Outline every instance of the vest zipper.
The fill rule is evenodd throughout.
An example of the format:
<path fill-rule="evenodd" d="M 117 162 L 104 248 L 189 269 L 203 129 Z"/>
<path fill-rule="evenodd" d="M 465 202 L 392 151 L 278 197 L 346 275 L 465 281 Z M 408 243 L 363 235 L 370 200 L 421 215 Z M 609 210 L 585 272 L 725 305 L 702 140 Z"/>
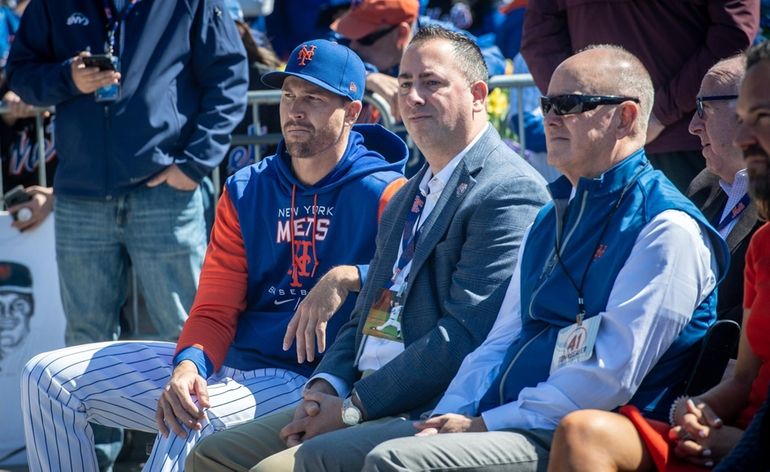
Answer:
<path fill-rule="evenodd" d="M 588 196 L 588 192 L 584 192 L 581 203 L 580 210 L 575 223 L 567 235 L 562 244 L 558 244 L 563 250 L 566 246 L 579 225 L 580 221 L 582 218 L 586 205 Z M 535 320 L 532 309 L 536 296 L 546 283 L 544 279 L 541 284 L 534 290 L 530 298 L 530 301 L 528 309 L 528 315 L 531 319 Z M 555 248 L 551 250 L 549 261 L 547 268 L 543 275 L 549 275 L 556 264 Z M 557 228 L 556 238 L 558 238 L 561 224 L 561 219 L 558 214 L 556 216 L 557 220 L 556 224 Z"/>
<path fill-rule="evenodd" d="M 516 361 L 521 355 L 526 348 L 536 339 L 548 329 L 548 325 L 535 336 L 528 341 L 516 354 L 511 361 L 502 375 L 500 384 L 499 389 L 499 402 L 501 406 L 504 402 L 504 388 L 507 377 Z"/>

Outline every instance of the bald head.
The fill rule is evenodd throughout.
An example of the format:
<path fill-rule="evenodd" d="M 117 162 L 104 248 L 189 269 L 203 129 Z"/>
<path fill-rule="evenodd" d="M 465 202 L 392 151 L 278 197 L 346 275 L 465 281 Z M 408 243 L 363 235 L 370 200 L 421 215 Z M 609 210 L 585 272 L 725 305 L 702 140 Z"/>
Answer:
<path fill-rule="evenodd" d="M 583 49 L 560 64 L 556 70 L 570 75 L 575 82 L 576 91 L 584 94 L 625 96 L 638 98 L 640 111 L 635 127 L 637 137 L 645 137 L 654 98 L 654 90 L 650 76 L 643 64 L 632 54 L 619 46 L 609 45 L 594 45 Z"/>
<path fill-rule="evenodd" d="M 731 91 L 731 93 L 737 93 L 746 71 L 746 56 L 742 54 L 721 60 L 709 69 L 704 76 L 704 84 L 707 80 L 720 87 Z"/>

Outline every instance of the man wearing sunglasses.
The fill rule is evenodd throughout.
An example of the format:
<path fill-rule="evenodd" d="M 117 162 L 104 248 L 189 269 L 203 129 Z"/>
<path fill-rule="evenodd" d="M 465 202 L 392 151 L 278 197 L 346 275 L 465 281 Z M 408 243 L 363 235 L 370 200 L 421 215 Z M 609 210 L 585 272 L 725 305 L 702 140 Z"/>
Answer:
<path fill-rule="evenodd" d="M 350 47 L 367 63 L 369 71 L 365 88 L 384 97 L 389 102 L 393 116 L 399 121 L 400 117 L 397 102 L 398 83 L 396 77 L 398 73 L 398 66 L 404 51 L 414 34 L 420 29 L 432 24 L 439 24 L 446 29 L 457 30 L 450 24 L 441 22 L 419 15 L 420 0 L 362 0 L 353 2 L 349 11 L 330 26 L 336 33 L 350 41 Z M 501 52 L 495 45 L 481 48 L 484 59 L 491 75 L 503 74 L 505 68 L 505 62 Z M 466 33 L 475 42 L 476 38 Z"/>
<path fill-rule="evenodd" d="M 549 163 L 565 175 L 549 185 L 554 201 L 544 207 L 526 234 L 514 274 L 493 329 L 482 345 L 467 356 L 431 418 L 417 425 L 419 436 L 385 441 L 367 455 L 365 471 L 428 470 L 484 470 L 533 471 L 545 468 L 556 424 L 567 414 L 582 407 L 608 411 L 628 402 L 656 417 L 666 416 L 671 400 L 676 397 L 706 329 L 714 321 L 715 287 L 727 264 L 727 248 L 699 211 L 661 173 L 651 168 L 643 149 L 654 92 L 648 73 L 638 59 L 619 47 L 599 46 L 579 53 L 557 66 L 543 102 Z"/>
<path fill-rule="evenodd" d="M 748 176 L 741 150 L 733 145 L 739 124 L 736 115 L 736 102 L 741 81 L 745 73 L 745 55 L 740 55 L 720 61 L 709 70 L 704 77 L 696 101 L 696 109 L 689 126 L 690 132 L 700 138 L 706 168 L 693 181 L 687 193 L 726 241 L 731 253 L 731 263 L 725 279 L 719 287 L 717 312 L 720 319 L 725 318 L 741 323 L 743 312 L 742 306 L 743 294 L 743 272 L 745 255 L 751 236 L 760 225 L 756 206 L 748 196 Z"/>

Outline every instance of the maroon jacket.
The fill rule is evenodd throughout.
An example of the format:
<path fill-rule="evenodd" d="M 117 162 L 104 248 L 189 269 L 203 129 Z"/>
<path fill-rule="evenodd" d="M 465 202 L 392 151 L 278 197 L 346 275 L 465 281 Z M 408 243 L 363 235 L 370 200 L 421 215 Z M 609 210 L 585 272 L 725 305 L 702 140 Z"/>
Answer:
<path fill-rule="evenodd" d="M 720 59 L 729 57 L 746 49 L 756 35 L 759 21 L 759 0 L 529 0 L 524 23 L 521 51 L 538 87 L 545 93 L 553 71 L 565 59 L 580 49 L 593 44 L 618 44 L 637 56 L 648 69 L 655 87 L 655 101 L 652 113 L 667 127 L 655 141 L 646 146 L 648 153 L 693 150 L 701 150 L 700 141 L 686 130 L 695 107 L 695 99 L 705 72 Z"/>

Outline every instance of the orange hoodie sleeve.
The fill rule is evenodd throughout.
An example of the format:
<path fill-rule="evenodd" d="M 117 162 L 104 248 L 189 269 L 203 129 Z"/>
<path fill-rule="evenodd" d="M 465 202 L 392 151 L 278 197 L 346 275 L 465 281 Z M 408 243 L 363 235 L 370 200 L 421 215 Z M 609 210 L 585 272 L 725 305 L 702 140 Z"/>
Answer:
<path fill-rule="evenodd" d="M 245 310 L 248 280 L 247 262 L 243 238 L 237 214 L 226 188 L 218 203 L 216 216 L 210 242 L 207 250 L 194 303 L 177 344 L 176 353 L 190 347 L 201 349 L 214 366 L 214 372 L 222 366 L 228 349 L 234 338 L 239 315 Z"/>
<path fill-rule="evenodd" d="M 379 202 L 377 218 L 379 223 L 379 221 L 385 208 L 395 194 L 407 181 L 407 178 L 402 177 L 393 181 L 386 186 L 381 195 Z"/>

